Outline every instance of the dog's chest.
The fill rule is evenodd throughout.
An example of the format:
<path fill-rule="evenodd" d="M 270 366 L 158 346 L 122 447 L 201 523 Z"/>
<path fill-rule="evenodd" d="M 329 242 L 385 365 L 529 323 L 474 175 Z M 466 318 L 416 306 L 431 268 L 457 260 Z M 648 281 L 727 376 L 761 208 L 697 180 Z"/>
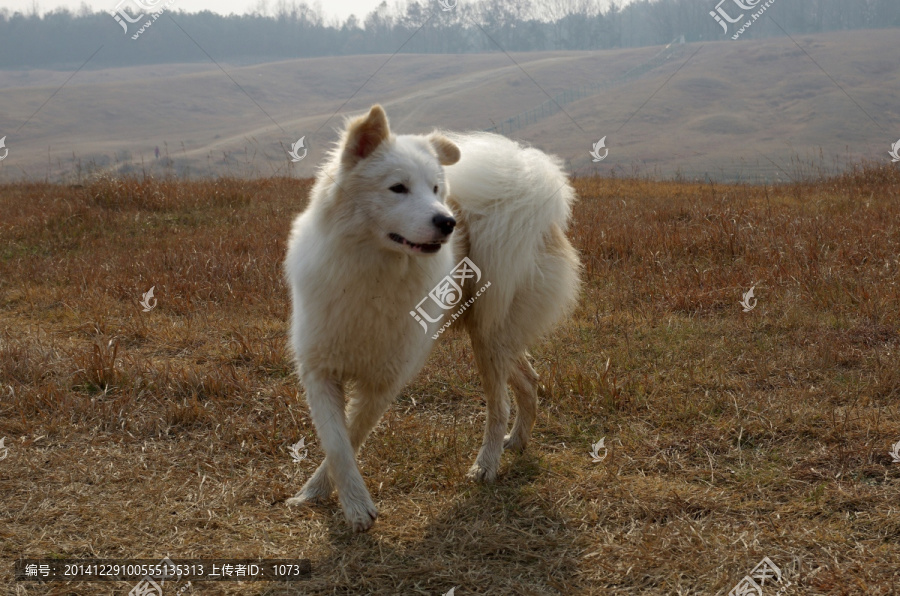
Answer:
<path fill-rule="evenodd" d="M 375 274 L 359 278 L 351 284 L 333 288 L 324 294 L 330 297 L 324 308 L 323 333 L 319 335 L 319 350 L 327 351 L 331 360 L 350 377 L 364 378 L 410 376 L 418 370 L 430 350 L 433 341 L 409 313 L 431 288 L 422 280 L 393 279 Z"/>

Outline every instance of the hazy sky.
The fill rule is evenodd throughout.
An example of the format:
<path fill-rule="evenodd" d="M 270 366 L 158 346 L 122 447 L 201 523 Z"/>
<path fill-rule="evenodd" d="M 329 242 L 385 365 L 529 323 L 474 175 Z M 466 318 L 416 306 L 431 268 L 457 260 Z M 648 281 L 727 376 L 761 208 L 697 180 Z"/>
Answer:
<path fill-rule="evenodd" d="M 86 4 L 95 11 L 101 10 L 111 12 L 121 0 L 39 0 L 0 0 L 0 9 L 6 8 L 10 13 L 16 12 L 31 13 L 35 5 L 41 14 L 63 7 L 67 8 L 76 14 L 80 6 Z M 177 0 L 172 8 L 192 12 L 207 10 L 223 14 L 235 13 L 240 14 L 251 12 L 261 0 Z M 326 18 L 339 17 L 343 20 L 352 13 L 361 18 L 380 4 L 382 0 L 328 0 L 324 2 L 318 2 L 314 0 L 306 0 L 307 4 L 318 7 L 320 13 L 324 13 Z M 265 0 L 270 10 L 277 5 L 278 0 Z M 395 0 L 388 0 L 388 6 L 394 6 Z"/>

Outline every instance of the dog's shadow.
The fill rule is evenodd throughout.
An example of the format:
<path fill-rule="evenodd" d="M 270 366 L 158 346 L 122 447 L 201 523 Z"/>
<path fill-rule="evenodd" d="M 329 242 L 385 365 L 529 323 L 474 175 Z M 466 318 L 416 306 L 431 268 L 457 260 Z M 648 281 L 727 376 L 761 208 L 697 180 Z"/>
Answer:
<path fill-rule="evenodd" d="M 479 484 L 462 477 L 448 508 L 446 501 L 421 509 L 434 515 L 415 536 L 397 528 L 397 520 L 391 518 L 404 510 L 403 506 L 380 517 L 371 531 L 364 534 L 351 534 L 341 514 L 332 516 L 328 524 L 334 556 L 320 564 L 335 567 L 321 570 L 323 575 L 333 575 L 341 568 L 339 576 L 353 579 L 353 593 L 378 594 L 422 593 L 444 595 L 454 586 L 456 596 L 479 593 L 504 594 L 568 594 L 580 591 L 574 583 L 584 547 L 573 524 L 540 489 L 542 475 L 552 472 L 541 466 L 538 456 L 526 452 L 505 457 L 501 475 L 494 484 Z"/>

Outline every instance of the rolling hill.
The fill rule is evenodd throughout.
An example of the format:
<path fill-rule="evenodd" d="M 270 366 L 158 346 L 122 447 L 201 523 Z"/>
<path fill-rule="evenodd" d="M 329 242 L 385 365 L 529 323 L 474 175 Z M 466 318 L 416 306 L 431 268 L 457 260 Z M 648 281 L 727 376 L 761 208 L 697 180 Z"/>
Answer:
<path fill-rule="evenodd" d="M 176 64 L 80 71 L 64 84 L 71 72 L 1 71 L 0 87 L 4 88 L 0 130 L 10 154 L 0 163 L 0 181 L 39 179 L 74 181 L 92 172 L 257 176 L 281 175 L 310 176 L 325 155 L 344 116 L 360 112 L 376 101 L 385 106 L 397 132 L 426 132 L 435 127 L 482 130 L 529 111 L 565 92 L 599 86 L 582 97 L 570 93 L 561 110 L 520 126 L 509 135 L 562 156 L 574 175 L 617 172 L 704 179 L 770 181 L 837 170 L 859 160 L 889 160 L 888 150 L 900 135 L 900 64 L 893 58 L 896 30 L 877 30 L 834 33 L 756 41 L 722 41 L 686 45 L 651 68 L 640 68 L 660 54 L 660 47 L 591 52 L 452 55 L 376 55 L 303 59 L 247 66 Z M 309 152 L 303 160 L 292 164 L 286 150 L 302 136 Z M 588 151 L 603 136 L 610 155 L 594 164 Z"/>

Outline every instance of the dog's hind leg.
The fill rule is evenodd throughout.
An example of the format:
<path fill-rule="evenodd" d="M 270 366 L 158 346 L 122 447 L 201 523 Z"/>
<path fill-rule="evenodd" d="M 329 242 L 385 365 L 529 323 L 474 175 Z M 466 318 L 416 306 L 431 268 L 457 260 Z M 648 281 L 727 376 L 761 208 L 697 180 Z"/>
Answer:
<path fill-rule="evenodd" d="M 355 531 L 365 531 L 371 527 L 377 517 L 377 511 L 360 473 L 347 427 L 344 411 L 344 392 L 337 381 L 315 373 L 304 375 L 303 381 L 312 418 L 327 459 L 323 463 L 325 470 L 318 470 L 296 497 L 287 501 L 287 505 L 294 505 L 321 498 L 323 492 L 328 489 L 328 477 L 337 490 L 345 516 Z"/>
<path fill-rule="evenodd" d="M 334 491 L 334 485 L 327 472 L 328 466 L 326 458 L 318 467 L 314 473 L 304 485 L 299 493 L 285 502 L 289 505 L 302 505 L 310 503 L 316 503 L 328 498 Z"/>
<path fill-rule="evenodd" d="M 496 479 L 503 447 L 503 441 L 507 428 L 510 411 L 507 383 L 513 362 L 506 350 L 497 346 L 495 342 L 487 343 L 473 338 L 473 349 L 477 366 L 481 376 L 487 405 L 487 412 L 483 444 L 475 462 L 466 474 L 477 481 L 492 482 Z"/>
<path fill-rule="evenodd" d="M 365 440 L 378 423 L 386 410 L 390 406 L 399 390 L 393 387 L 375 391 L 362 388 L 352 394 L 348 411 L 350 438 L 354 451 L 358 452 Z"/>
<path fill-rule="evenodd" d="M 524 450 L 530 438 L 537 414 L 537 388 L 540 377 L 529 362 L 527 353 L 523 351 L 518 357 L 511 371 L 510 380 L 516 400 L 517 411 L 512 431 L 504 440 L 504 448 L 517 451 Z"/>

